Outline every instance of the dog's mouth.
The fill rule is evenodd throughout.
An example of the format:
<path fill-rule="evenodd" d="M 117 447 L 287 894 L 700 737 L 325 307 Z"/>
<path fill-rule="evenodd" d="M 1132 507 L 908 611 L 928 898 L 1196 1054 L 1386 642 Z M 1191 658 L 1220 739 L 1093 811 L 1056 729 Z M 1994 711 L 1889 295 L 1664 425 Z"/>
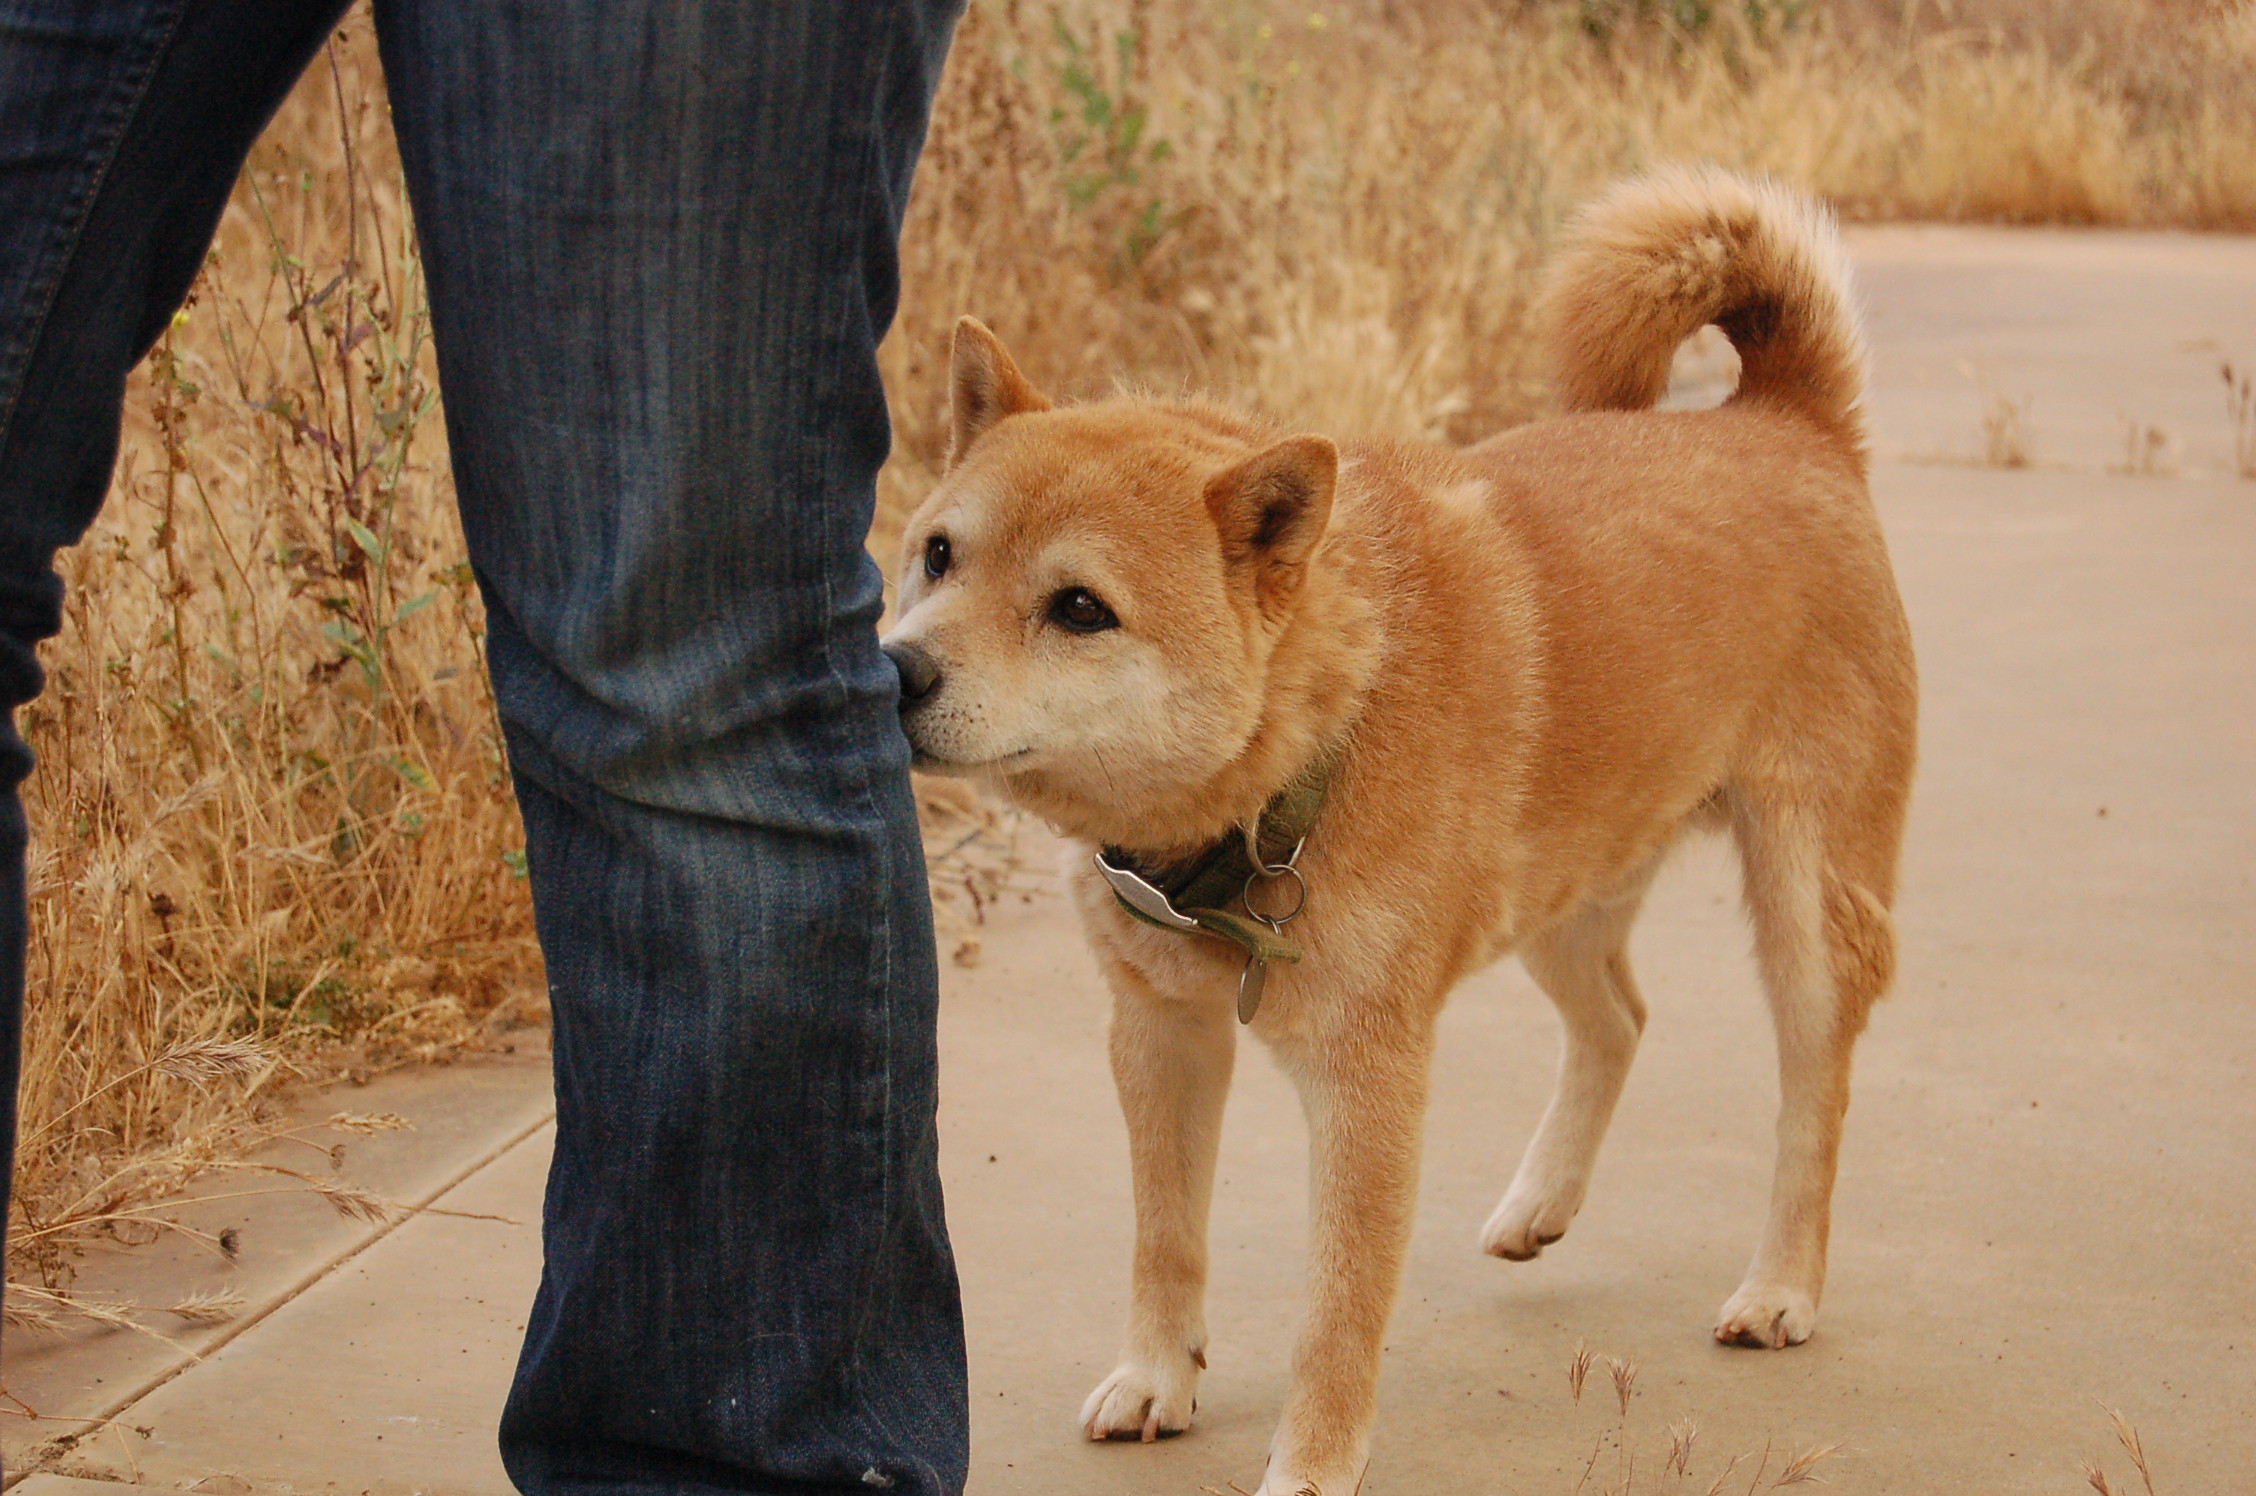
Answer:
<path fill-rule="evenodd" d="M 912 742 L 912 767 L 923 772 L 955 777 L 1006 776 L 1025 766 L 1035 755 L 1035 749 L 1024 749 L 981 760 L 964 760 L 948 758 L 934 754 Z"/>

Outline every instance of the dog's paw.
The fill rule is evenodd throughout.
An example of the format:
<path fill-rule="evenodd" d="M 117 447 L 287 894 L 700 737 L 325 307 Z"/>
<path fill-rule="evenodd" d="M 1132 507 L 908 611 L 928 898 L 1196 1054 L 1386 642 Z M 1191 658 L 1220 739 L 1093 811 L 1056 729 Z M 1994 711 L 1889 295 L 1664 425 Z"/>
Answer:
<path fill-rule="evenodd" d="M 1561 1239 L 1581 1202 L 1562 1193 L 1539 1189 L 1523 1190 L 1515 1186 L 1497 1207 L 1480 1233 L 1480 1249 L 1489 1255 L 1515 1261 L 1533 1260 L 1544 1247 Z"/>
<path fill-rule="evenodd" d="M 1805 1341 L 1813 1330 L 1816 1317 L 1816 1302 L 1807 1292 L 1781 1285 L 1748 1283 L 1744 1285 L 1724 1304 L 1714 1330 L 1715 1339 L 1725 1344 L 1779 1350 Z"/>
<path fill-rule="evenodd" d="M 1091 1440 L 1136 1439 L 1148 1442 L 1186 1432 L 1196 1408 L 1195 1394 L 1198 1372 L 1204 1362 L 1198 1353 L 1186 1351 L 1169 1366 L 1133 1358 L 1123 1361 L 1087 1398 L 1080 1417 L 1084 1430 Z"/>

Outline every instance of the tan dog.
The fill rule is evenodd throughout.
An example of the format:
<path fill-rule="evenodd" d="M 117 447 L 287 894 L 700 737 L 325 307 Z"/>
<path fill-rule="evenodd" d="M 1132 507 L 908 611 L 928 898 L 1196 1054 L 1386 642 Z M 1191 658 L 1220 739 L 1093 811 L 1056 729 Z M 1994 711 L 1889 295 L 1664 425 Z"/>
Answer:
<path fill-rule="evenodd" d="M 1619 186 L 1581 217 L 1542 307 L 1567 413 L 1463 451 L 1292 435 L 1209 405 L 1124 398 L 1053 410 L 984 327 L 966 318 L 954 343 L 952 467 L 906 530 L 899 619 L 886 644 L 904 671 L 904 722 L 924 769 L 991 778 L 1009 798 L 1124 865 L 1162 870 L 1241 837 L 1311 764 L 1335 765 L 1296 867 L 1307 888 L 1295 966 L 1276 960 L 1251 1026 L 1299 1086 L 1314 1135 L 1310 1306 L 1262 1492 L 1352 1496 L 1366 1466 L 1381 1346 L 1410 1230 L 1435 1019 L 1456 982 L 1513 950 L 1559 1007 L 1566 1038 L 1557 1091 L 1481 1241 L 1486 1252 L 1526 1260 L 1560 1237 L 1577 1211 L 1646 1016 L 1625 952 L 1643 894 L 1669 847 L 1694 826 L 1728 828 L 1737 843 L 1780 1055 L 1782 1098 L 1773 1202 L 1752 1266 L 1714 1328 L 1724 1342 L 1785 1347 L 1809 1336 L 1824 1279 L 1830 1202 L 1854 1041 L 1892 972 L 1891 898 L 1915 748 L 1912 649 L 1866 482 L 1859 417 L 1863 360 L 1840 251 L 1824 213 L 1778 187 L 1698 169 Z M 1246 948 L 1230 940 L 1152 927 L 1085 866 L 1077 900 L 1116 999 L 1110 1054 L 1131 1137 L 1137 1226 L 1126 1350 L 1082 1413 L 1090 1436 L 1152 1436 L 1188 1427 L 1203 1356 L 1208 1212 Z M 1742 358 L 1739 390 L 1719 411 L 1655 413 L 1674 348 L 1713 321 Z M 1294 897 L 1282 880 L 1255 898 L 1279 915 Z"/>

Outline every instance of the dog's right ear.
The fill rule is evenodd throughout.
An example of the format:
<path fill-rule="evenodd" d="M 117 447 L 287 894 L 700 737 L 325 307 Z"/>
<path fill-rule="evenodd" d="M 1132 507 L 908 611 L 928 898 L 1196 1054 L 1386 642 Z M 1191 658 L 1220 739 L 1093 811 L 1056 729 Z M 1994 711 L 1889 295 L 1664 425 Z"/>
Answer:
<path fill-rule="evenodd" d="M 1024 378 L 999 339 L 976 318 L 966 315 L 958 321 L 953 340 L 951 376 L 951 439 L 948 468 L 960 462 L 974 440 L 997 422 L 1012 415 L 1050 410 L 1052 404 Z"/>

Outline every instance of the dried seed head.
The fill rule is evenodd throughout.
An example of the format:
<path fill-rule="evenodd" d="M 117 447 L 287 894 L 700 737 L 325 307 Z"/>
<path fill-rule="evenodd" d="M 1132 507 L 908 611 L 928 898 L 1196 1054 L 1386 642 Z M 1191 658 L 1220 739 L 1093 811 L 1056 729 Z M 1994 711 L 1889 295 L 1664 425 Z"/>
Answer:
<path fill-rule="evenodd" d="M 1579 1343 L 1568 1365 L 1567 1374 L 1574 1401 L 1578 1406 L 1583 1391 L 1584 1383 L 1593 1360 L 1593 1356 L 1586 1343 Z"/>
<path fill-rule="evenodd" d="M 11 1292 L 0 1311 L 0 1318 L 9 1328 L 58 1333 L 63 1327 L 62 1320 L 52 1307 L 20 1298 Z"/>
<path fill-rule="evenodd" d="M 1626 1417 L 1637 1374 L 1637 1368 L 1634 1360 L 1619 1360 L 1609 1357 L 1606 1362 L 1616 1395 L 1620 1412 Z"/>
<path fill-rule="evenodd" d="M 229 1290 L 213 1290 L 187 1296 L 167 1308 L 166 1312 L 191 1324 L 206 1325 L 223 1323 L 238 1317 L 247 1305 L 242 1294 Z"/>
<path fill-rule="evenodd" d="M 320 1181 L 311 1186 L 341 1215 L 349 1219 L 358 1219 L 378 1224 L 389 1222 L 393 1208 L 390 1203 L 368 1191 L 352 1186 Z"/>
<path fill-rule="evenodd" d="M 151 1062 L 150 1069 L 203 1087 L 222 1080 L 252 1075 L 267 1069 L 274 1061 L 274 1055 L 264 1046 L 245 1040 L 215 1038 L 192 1041 L 176 1046 Z"/>
<path fill-rule="evenodd" d="M 1813 1473 L 1817 1465 L 1837 1453 L 1842 1446 L 1837 1443 L 1815 1447 L 1794 1456 L 1787 1462 L 1773 1483 L 1772 1489 L 1806 1483 L 1824 1483 L 1822 1478 Z"/>
<path fill-rule="evenodd" d="M 74 1297 L 66 1293 L 39 1288 L 28 1284 L 12 1284 L 8 1286 L 3 1318 L 10 1325 L 45 1331 L 61 1331 L 74 1317 L 112 1328 L 141 1330 L 123 1310 L 128 1307 Z"/>
<path fill-rule="evenodd" d="M 2152 1474 L 2138 1432 L 2119 1411 L 2109 1407 L 2107 1415 L 2115 1435 L 2141 1476 L 2142 1482 L 2149 1496 L 2153 1496 L 2154 1486 Z"/>
<path fill-rule="evenodd" d="M 412 1129 L 413 1124 L 403 1117 L 393 1112 L 363 1113 L 338 1112 L 327 1119 L 324 1125 L 336 1130 L 366 1136 L 389 1131 Z"/>

